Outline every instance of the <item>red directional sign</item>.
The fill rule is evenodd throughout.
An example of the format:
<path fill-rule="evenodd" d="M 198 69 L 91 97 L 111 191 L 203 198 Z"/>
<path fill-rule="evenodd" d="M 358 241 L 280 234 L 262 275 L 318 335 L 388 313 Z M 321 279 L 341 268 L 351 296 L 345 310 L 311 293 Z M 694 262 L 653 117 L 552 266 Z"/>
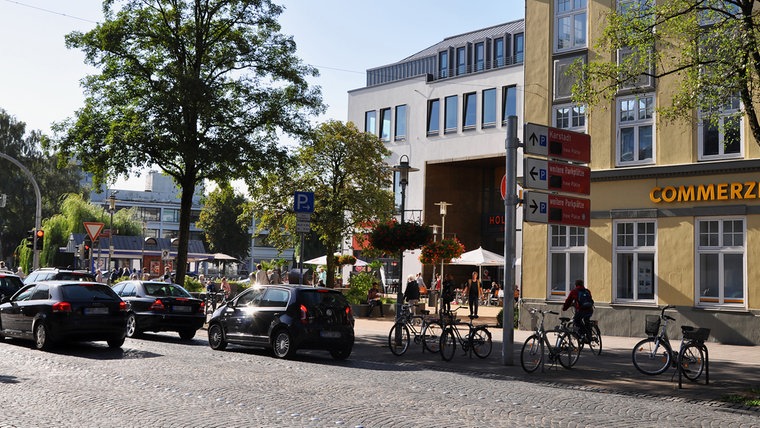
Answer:
<path fill-rule="evenodd" d="M 576 162 L 589 163 L 591 151 L 590 144 L 590 135 L 531 123 L 526 123 L 524 127 L 524 153 Z"/>
<path fill-rule="evenodd" d="M 586 195 L 590 195 L 590 168 L 565 162 L 549 161 L 542 159 L 525 157 L 524 161 L 525 187 L 546 190 L 553 190 Z"/>
<path fill-rule="evenodd" d="M 590 227 L 590 199 L 577 198 L 560 195 L 530 191 L 525 193 L 524 204 L 524 216 L 525 220 L 535 222 L 571 226 L 586 227 Z"/>

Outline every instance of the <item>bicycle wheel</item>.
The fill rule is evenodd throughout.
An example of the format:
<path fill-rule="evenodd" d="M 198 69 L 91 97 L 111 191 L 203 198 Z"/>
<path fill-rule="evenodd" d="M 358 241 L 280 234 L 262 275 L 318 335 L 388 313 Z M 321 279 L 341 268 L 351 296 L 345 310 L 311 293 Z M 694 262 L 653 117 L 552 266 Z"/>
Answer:
<path fill-rule="evenodd" d="M 598 325 L 593 325 L 591 328 L 591 334 L 590 341 L 588 345 L 591 351 L 596 355 L 601 355 L 602 349 L 602 339 L 600 331 Z"/>
<path fill-rule="evenodd" d="M 484 327 L 477 327 L 473 332 L 471 337 L 472 343 L 472 347 L 473 351 L 477 357 L 483 359 L 488 357 L 492 351 L 492 340 L 491 333 Z"/>
<path fill-rule="evenodd" d="M 577 362 L 580 356 L 581 346 L 579 337 L 573 333 L 562 332 L 558 335 L 557 342 L 557 347 L 556 351 L 559 362 L 564 368 L 569 369 L 573 367 Z"/>
<path fill-rule="evenodd" d="M 440 339 L 442 334 L 443 328 L 439 322 L 434 321 L 426 324 L 423 328 L 422 335 L 423 345 L 424 349 L 430 352 L 434 353 L 438 353 L 440 350 Z"/>
<path fill-rule="evenodd" d="M 544 358 L 544 343 L 538 335 L 534 334 L 526 339 L 521 351 L 521 365 L 526 372 L 531 373 L 535 371 L 541 364 Z"/>
<path fill-rule="evenodd" d="M 690 342 L 681 349 L 679 356 L 680 367 L 684 376 L 691 381 L 696 381 L 701 375 L 704 369 L 705 364 L 704 359 L 704 353 L 701 347 Z"/>
<path fill-rule="evenodd" d="M 410 333 L 408 327 L 402 323 L 396 323 L 390 330 L 388 338 L 388 344 L 391 351 L 394 355 L 399 356 L 403 355 L 408 349 L 410 342 Z M 397 337 L 397 329 L 401 329 L 398 335 Z"/>
<path fill-rule="evenodd" d="M 440 338 L 440 352 L 442 359 L 446 361 L 450 361 L 453 357 L 455 353 L 456 349 L 456 338 L 454 333 L 451 327 L 444 330 Z"/>
<path fill-rule="evenodd" d="M 644 374 L 651 375 L 657 375 L 663 373 L 670 367 L 671 359 L 671 348 L 664 342 L 659 341 L 659 338 L 648 338 L 642 340 L 636 344 L 632 351 L 632 361 L 637 370 Z"/>

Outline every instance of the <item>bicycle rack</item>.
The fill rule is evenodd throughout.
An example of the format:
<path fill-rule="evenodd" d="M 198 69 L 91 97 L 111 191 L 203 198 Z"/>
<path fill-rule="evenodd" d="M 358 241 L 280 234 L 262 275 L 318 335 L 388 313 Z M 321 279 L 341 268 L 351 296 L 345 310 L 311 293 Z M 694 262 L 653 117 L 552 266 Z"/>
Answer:
<path fill-rule="evenodd" d="M 684 337 L 692 341 L 692 343 L 698 347 L 704 354 L 704 363 L 705 385 L 709 385 L 709 353 L 707 347 L 704 342 L 709 337 L 710 329 L 706 328 L 700 328 L 689 331 L 683 331 Z M 678 383 L 679 389 L 682 389 L 683 370 L 681 364 L 681 354 L 680 351 L 677 359 Z M 699 383 L 698 379 L 693 382 Z"/>

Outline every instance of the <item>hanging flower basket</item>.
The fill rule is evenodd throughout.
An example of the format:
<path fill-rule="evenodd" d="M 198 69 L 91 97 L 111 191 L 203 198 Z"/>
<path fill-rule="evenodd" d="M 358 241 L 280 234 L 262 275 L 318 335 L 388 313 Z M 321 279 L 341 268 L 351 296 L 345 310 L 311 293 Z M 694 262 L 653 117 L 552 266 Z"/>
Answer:
<path fill-rule="evenodd" d="M 395 254 L 402 251 L 420 248 L 430 242 L 433 236 L 429 227 L 423 224 L 413 223 L 399 223 L 392 221 L 390 222 L 377 224 L 368 237 L 373 248 L 382 251 Z"/>
<path fill-rule="evenodd" d="M 446 239 L 439 241 L 431 242 L 422 247 L 421 253 L 419 260 L 424 264 L 431 264 L 436 265 L 442 263 L 449 263 L 453 259 L 460 257 L 464 253 L 465 247 L 456 237 L 452 239 Z"/>
<path fill-rule="evenodd" d="M 349 255 L 345 254 L 337 257 L 337 263 L 339 266 L 348 265 L 353 265 L 356 263 L 356 259 L 353 255 Z"/>

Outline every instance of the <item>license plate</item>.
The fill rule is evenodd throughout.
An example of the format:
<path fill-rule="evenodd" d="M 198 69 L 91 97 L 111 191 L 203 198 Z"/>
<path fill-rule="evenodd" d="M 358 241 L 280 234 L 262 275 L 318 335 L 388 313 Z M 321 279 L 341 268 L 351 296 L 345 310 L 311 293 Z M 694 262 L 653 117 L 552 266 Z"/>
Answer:
<path fill-rule="evenodd" d="M 93 308 L 84 308 L 84 314 L 87 315 L 104 315 L 109 313 L 109 311 L 107 307 L 97 307 Z"/>
<path fill-rule="evenodd" d="M 322 331 L 321 333 L 321 337 L 326 338 L 339 338 L 341 337 L 341 333 L 336 331 Z"/>
<path fill-rule="evenodd" d="M 174 306 L 173 309 L 174 312 L 180 312 L 187 313 L 192 311 L 192 307 L 188 306 Z"/>

